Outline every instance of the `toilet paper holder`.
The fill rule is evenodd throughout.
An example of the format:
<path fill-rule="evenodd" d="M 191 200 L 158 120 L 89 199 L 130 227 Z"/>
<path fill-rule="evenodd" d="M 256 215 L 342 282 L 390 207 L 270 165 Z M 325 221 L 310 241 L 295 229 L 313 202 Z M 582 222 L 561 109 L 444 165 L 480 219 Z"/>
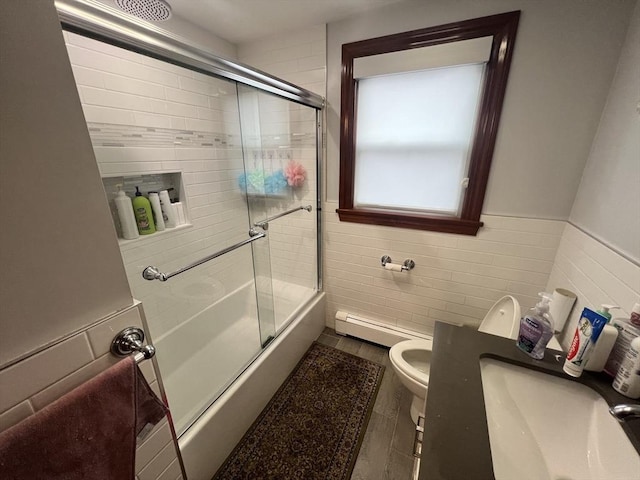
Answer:
<path fill-rule="evenodd" d="M 390 256 L 386 255 L 381 257 L 381 263 L 382 267 L 389 270 L 398 271 L 407 271 L 412 270 L 415 266 L 415 262 L 411 259 L 406 259 L 402 265 L 393 264 Z"/>

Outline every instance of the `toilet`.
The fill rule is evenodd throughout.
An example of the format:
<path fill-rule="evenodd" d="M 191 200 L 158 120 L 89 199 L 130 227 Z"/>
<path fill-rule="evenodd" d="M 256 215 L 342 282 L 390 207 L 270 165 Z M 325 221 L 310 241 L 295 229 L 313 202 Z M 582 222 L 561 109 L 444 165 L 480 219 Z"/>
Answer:
<path fill-rule="evenodd" d="M 432 339 L 404 340 L 392 346 L 389 352 L 390 361 L 402 384 L 413 393 L 413 398 L 410 411 L 412 420 L 417 424 L 419 416 L 424 416 L 424 408 L 429 380 L 429 374 L 432 346 Z M 515 340 L 519 330 L 519 322 L 522 314 L 519 303 L 513 296 L 505 296 L 496 302 L 484 317 L 478 329 L 481 332 L 509 338 Z M 563 350 L 554 336 L 549 343 L 548 348 Z"/>

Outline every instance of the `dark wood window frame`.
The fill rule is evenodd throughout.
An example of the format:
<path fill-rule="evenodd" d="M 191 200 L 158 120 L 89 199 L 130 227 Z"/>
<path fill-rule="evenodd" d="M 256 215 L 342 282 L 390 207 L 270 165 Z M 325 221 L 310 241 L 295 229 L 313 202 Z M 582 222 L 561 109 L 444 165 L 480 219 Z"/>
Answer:
<path fill-rule="evenodd" d="M 480 219 L 498 128 L 519 19 L 520 11 L 506 13 L 354 42 L 342 45 L 340 164 L 340 186 L 338 215 L 341 221 L 390 226 L 471 235 L 476 235 L 479 228 L 483 225 Z M 357 85 L 353 77 L 354 58 L 363 57 L 477 38 L 493 36 L 490 58 L 487 64 L 478 119 L 474 135 L 468 172 L 469 184 L 465 192 L 460 216 L 440 216 L 424 214 L 417 212 L 401 212 L 368 208 L 354 208 L 355 153 L 356 125 L 355 110 Z"/>

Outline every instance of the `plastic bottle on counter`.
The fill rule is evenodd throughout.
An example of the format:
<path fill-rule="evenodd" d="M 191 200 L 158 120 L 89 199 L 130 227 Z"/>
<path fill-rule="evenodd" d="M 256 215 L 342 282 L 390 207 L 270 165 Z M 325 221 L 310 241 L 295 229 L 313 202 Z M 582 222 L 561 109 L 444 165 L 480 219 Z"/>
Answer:
<path fill-rule="evenodd" d="M 160 202 L 159 196 L 157 192 L 149 192 L 149 200 L 153 211 L 155 224 L 157 231 L 161 231 L 165 230 L 165 224 L 161 207 Z"/>
<path fill-rule="evenodd" d="M 584 369 L 588 371 L 594 371 L 599 372 L 603 370 L 608 359 L 611 353 L 618 336 L 618 329 L 612 325 L 606 324 L 603 328 L 597 342 L 593 347 L 593 349 L 585 365 Z M 603 304 L 597 312 L 609 321 L 612 317 L 608 310 L 618 309 L 620 308 L 616 306 Z"/>
<path fill-rule="evenodd" d="M 115 197 L 114 202 L 115 203 L 121 228 L 122 237 L 129 240 L 139 238 L 139 234 L 132 204 L 131 198 L 127 196 L 123 190 L 121 190 L 121 185 L 117 185 L 118 190 Z"/>
<path fill-rule="evenodd" d="M 611 321 L 611 325 L 618 330 L 618 334 L 610 354 L 604 367 L 604 371 L 611 376 L 615 377 L 621 364 L 625 357 L 626 353 L 629 348 L 631 343 L 635 338 L 640 337 L 640 326 L 637 326 L 631 323 L 631 319 L 627 318 L 616 318 Z"/>
<path fill-rule="evenodd" d="M 136 195 L 132 202 L 138 230 L 141 236 L 155 233 L 156 230 L 153 218 L 152 209 L 151 205 L 148 199 L 144 197 L 140 191 L 138 186 L 136 186 Z"/>
<path fill-rule="evenodd" d="M 544 356 L 544 352 L 547 345 L 554 333 L 554 327 L 553 320 L 549 314 L 549 306 L 552 296 L 547 293 L 541 292 L 539 295 L 541 299 L 532 310 L 532 312 L 522 317 L 520 324 L 520 328 L 516 344 L 522 350 L 533 358 L 541 360 Z"/>
<path fill-rule="evenodd" d="M 597 342 L 600 335 L 604 327 L 607 323 L 608 319 L 600 314 L 587 308 L 584 308 L 575 330 L 574 334 L 563 368 L 564 372 L 574 377 L 580 377 L 593 347 Z"/>
<path fill-rule="evenodd" d="M 630 398 L 635 399 L 640 398 L 640 336 L 632 341 L 623 361 L 619 368 L 613 383 L 613 388 L 620 393 Z"/>

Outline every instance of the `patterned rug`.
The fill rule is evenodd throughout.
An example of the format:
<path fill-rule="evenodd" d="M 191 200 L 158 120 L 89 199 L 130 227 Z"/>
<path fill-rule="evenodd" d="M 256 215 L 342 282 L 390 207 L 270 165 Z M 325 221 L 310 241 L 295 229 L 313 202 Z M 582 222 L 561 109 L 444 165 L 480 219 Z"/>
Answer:
<path fill-rule="evenodd" d="M 267 479 L 290 480 L 348 480 L 353 469 L 384 371 L 385 366 L 315 342 L 301 360 L 215 475 L 213 480 L 254 480 Z"/>

